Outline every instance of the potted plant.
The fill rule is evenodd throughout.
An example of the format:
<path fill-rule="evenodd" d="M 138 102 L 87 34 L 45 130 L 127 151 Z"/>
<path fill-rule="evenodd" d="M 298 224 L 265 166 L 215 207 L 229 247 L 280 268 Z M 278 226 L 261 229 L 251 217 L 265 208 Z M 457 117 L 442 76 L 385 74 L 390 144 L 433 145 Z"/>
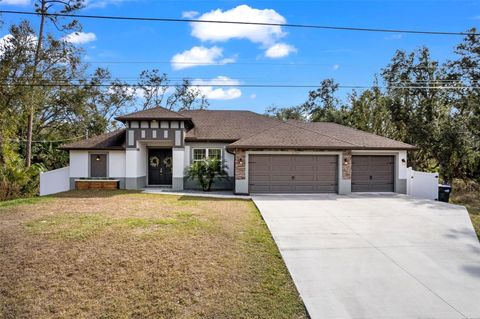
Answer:
<path fill-rule="evenodd" d="M 225 170 L 227 167 L 221 160 L 214 158 L 208 158 L 208 159 L 197 161 L 190 165 L 186 170 L 186 177 L 192 180 L 197 180 L 201 187 L 203 191 L 210 191 L 215 179 L 225 179 L 228 175 Z"/>

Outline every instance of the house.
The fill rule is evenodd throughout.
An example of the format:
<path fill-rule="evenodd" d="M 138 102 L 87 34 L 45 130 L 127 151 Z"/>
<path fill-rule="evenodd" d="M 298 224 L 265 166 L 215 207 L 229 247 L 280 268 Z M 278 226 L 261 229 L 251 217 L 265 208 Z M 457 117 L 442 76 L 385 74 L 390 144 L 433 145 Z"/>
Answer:
<path fill-rule="evenodd" d="M 228 179 L 215 182 L 214 189 L 232 190 L 237 194 L 260 193 L 329 193 L 348 194 L 352 192 L 389 192 L 406 193 L 407 165 L 407 151 L 416 148 L 411 145 L 337 124 L 324 122 L 308 123 L 297 121 L 282 121 L 248 111 L 198 110 L 175 112 L 159 107 L 117 117 L 126 127 L 116 131 L 62 146 L 70 152 L 69 176 L 71 189 L 75 188 L 75 180 L 115 179 L 119 181 L 119 188 L 140 189 L 151 186 L 166 186 L 178 190 L 198 188 L 197 184 L 185 177 L 185 169 L 192 163 L 208 157 L 220 158 L 228 167 Z"/>

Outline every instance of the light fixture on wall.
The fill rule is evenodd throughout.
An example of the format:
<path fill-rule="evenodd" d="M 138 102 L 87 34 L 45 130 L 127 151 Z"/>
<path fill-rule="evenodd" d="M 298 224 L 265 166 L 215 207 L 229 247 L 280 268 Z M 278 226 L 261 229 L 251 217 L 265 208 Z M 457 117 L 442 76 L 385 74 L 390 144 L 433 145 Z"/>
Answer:
<path fill-rule="evenodd" d="M 348 158 L 344 158 L 344 164 L 347 165 L 348 163 Z"/>
<path fill-rule="evenodd" d="M 243 165 L 243 158 L 240 158 L 239 160 L 239 164 L 242 165 Z"/>
<path fill-rule="evenodd" d="M 97 155 L 96 157 L 96 161 L 100 161 L 101 160 L 100 155 Z"/>
<path fill-rule="evenodd" d="M 407 162 L 406 161 L 405 158 L 402 158 L 401 161 L 403 163 Z"/>

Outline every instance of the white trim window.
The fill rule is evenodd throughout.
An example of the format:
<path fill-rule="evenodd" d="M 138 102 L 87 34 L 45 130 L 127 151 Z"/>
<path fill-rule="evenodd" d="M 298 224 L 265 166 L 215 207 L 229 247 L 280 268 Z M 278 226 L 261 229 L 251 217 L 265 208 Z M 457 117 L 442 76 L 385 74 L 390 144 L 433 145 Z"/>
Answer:
<path fill-rule="evenodd" d="M 193 162 L 201 161 L 206 159 L 207 158 L 215 158 L 219 160 L 222 160 L 222 150 L 219 148 L 194 148 L 193 151 Z"/>

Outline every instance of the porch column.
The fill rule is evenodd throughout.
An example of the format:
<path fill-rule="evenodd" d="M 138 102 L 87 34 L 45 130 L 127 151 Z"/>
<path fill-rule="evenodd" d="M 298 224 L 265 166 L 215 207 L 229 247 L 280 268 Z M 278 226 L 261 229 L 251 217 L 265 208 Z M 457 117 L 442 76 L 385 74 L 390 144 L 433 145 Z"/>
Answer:
<path fill-rule="evenodd" d="M 172 151 L 172 190 L 184 190 L 184 181 L 185 159 L 185 148 L 173 148 Z"/>
<path fill-rule="evenodd" d="M 349 150 L 345 150 L 340 157 L 341 175 L 339 179 L 339 188 L 338 193 L 342 195 L 349 194 L 351 193 L 351 187 L 352 165 L 352 152 Z"/>

